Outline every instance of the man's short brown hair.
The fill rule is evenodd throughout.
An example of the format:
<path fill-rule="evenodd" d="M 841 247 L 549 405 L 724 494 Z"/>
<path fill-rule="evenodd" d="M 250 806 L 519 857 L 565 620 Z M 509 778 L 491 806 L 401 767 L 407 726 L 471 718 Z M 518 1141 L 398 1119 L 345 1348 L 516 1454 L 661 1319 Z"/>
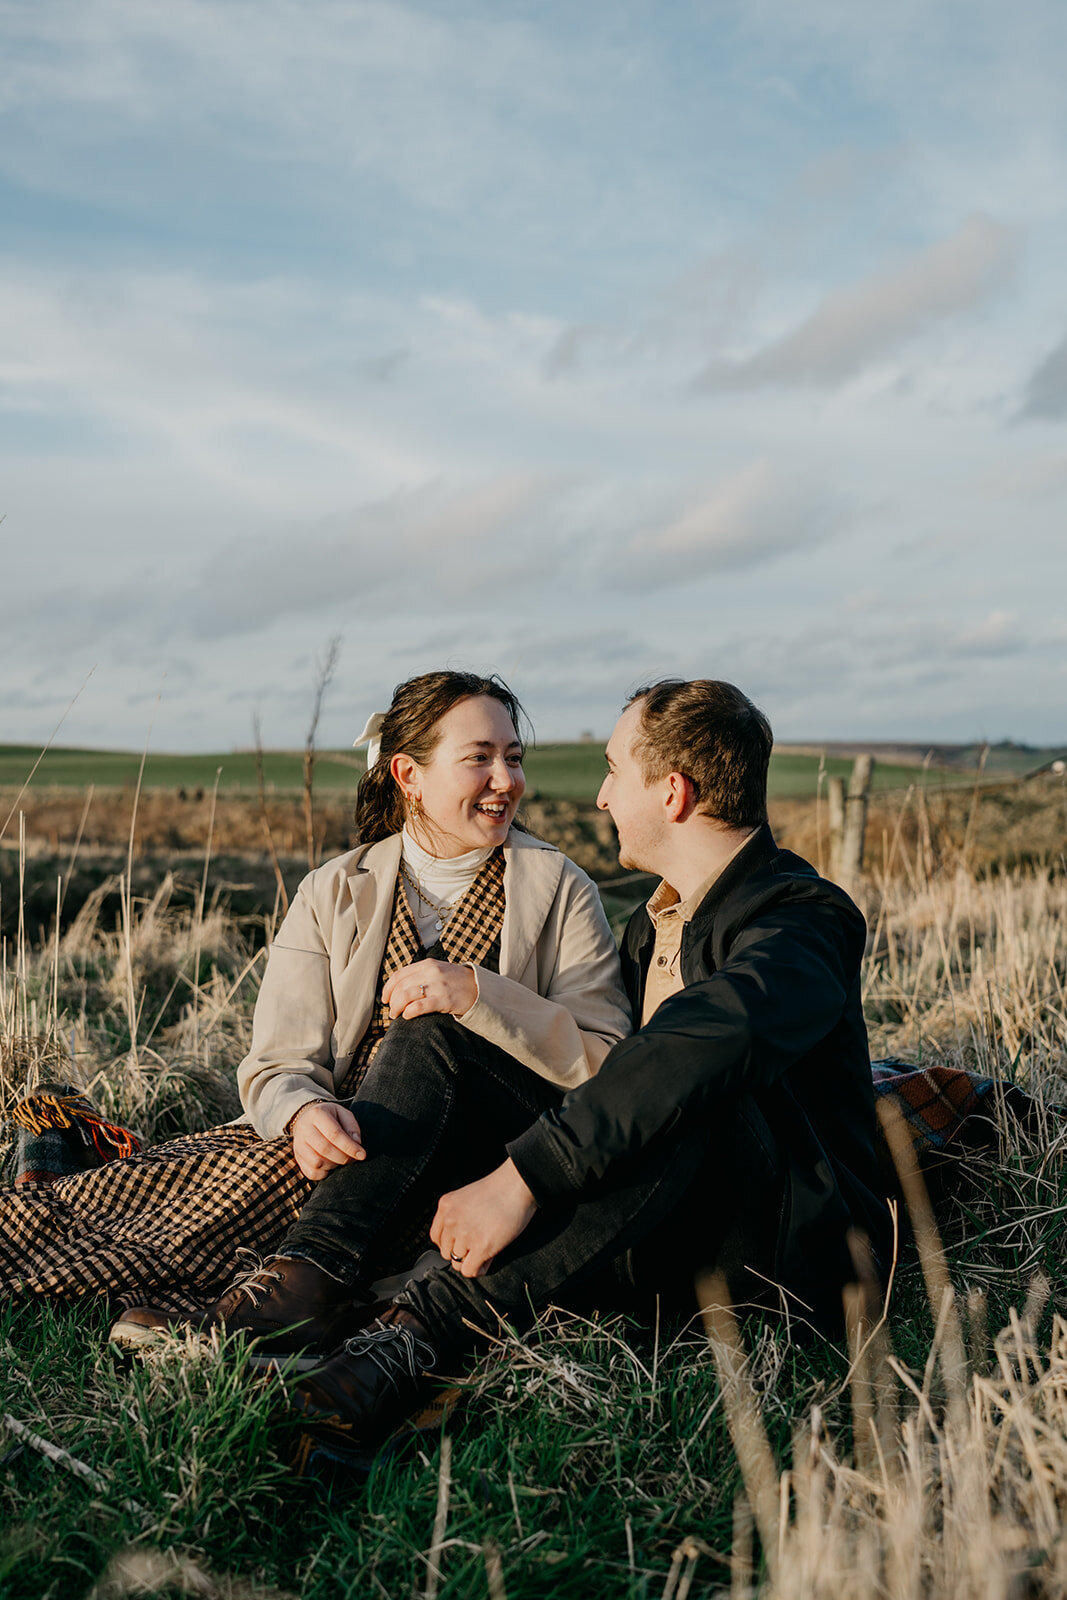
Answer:
<path fill-rule="evenodd" d="M 773 739 L 770 725 L 764 714 L 733 684 L 717 680 L 671 680 L 638 689 L 626 704 L 640 703 L 639 730 L 632 747 L 648 784 L 680 771 L 691 783 L 699 810 L 729 827 L 754 827 L 766 821 L 767 774 Z"/>

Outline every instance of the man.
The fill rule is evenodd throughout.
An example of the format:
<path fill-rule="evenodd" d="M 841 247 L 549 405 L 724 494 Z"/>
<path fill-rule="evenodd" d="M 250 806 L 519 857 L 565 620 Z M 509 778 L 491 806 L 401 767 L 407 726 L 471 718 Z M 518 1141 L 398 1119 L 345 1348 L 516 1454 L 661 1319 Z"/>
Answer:
<path fill-rule="evenodd" d="M 877 1261 L 885 1261 L 890 1223 L 877 1178 L 873 1092 L 859 992 L 865 921 L 847 896 L 798 857 L 778 850 L 766 822 L 766 779 L 772 739 L 767 719 L 740 691 L 727 683 L 666 681 L 638 691 L 624 710 L 607 746 L 608 773 L 596 802 L 617 824 L 621 864 L 660 875 L 661 885 L 628 925 L 621 957 L 638 1031 L 611 1049 L 597 1074 L 508 1139 L 502 1165 L 440 1198 L 430 1235 L 450 1265 L 406 1286 L 386 1312 L 292 1390 L 291 1404 L 305 1419 L 301 1461 L 320 1453 L 342 1459 L 383 1439 L 419 1401 L 434 1373 L 454 1371 L 501 1318 L 520 1328 L 549 1303 L 559 1303 L 623 1253 L 652 1255 L 660 1280 L 714 1265 L 726 1277 L 735 1302 L 779 1306 L 792 1322 L 834 1331 L 840 1319 L 842 1286 L 853 1277 L 848 1238 L 853 1228 L 867 1236 Z M 433 1077 L 433 1041 L 423 1039 L 426 1074 Z M 275 1327 L 295 1309 L 280 1302 L 273 1312 Z"/>

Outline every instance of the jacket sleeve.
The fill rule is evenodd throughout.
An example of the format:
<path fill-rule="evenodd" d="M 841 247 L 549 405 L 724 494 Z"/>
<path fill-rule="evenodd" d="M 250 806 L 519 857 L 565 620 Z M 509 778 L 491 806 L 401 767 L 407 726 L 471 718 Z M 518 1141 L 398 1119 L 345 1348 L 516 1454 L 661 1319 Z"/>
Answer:
<path fill-rule="evenodd" d="M 509 1146 L 509 1154 L 540 1205 L 576 1193 L 689 1113 L 705 1114 L 774 1082 L 833 1029 L 841 1018 L 863 951 L 862 922 L 831 903 L 807 900 L 766 908 L 738 933 L 717 971 L 666 1000 L 640 1032 L 612 1048 L 596 1078 L 570 1093 Z"/>
<path fill-rule="evenodd" d="M 536 950 L 538 990 L 516 979 L 475 966 L 479 998 L 459 1019 L 470 1030 L 502 1048 L 534 1072 L 567 1090 L 584 1083 L 596 1072 L 611 1047 L 631 1031 L 631 1010 L 622 988 L 617 949 L 595 884 L 571 864 L 563 875 L 553 909 L 542 930 Z"/>
<path fill-rule="evenodd" d="M 263 1139 L 279 1136 L 302 1105 L 316 1099 L 334 1099 L 332 1030 L 336 1021 L 328 951 L 311 896 L 313 874 L 303 880 L 272 945 L 254 1014 L 251 1047 L 236 1073 L 240 1097 L 249 1119 Z"/>

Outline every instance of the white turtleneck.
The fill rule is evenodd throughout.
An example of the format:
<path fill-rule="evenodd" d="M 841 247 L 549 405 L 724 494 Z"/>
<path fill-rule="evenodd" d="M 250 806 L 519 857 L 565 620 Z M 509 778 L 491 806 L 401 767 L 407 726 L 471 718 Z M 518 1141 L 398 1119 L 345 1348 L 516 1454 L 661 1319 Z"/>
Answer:
<path fill-rule="evenodd" d="M 493 846 L 475 850 L 453 858 L 439 859 L 423 849 L 414 838 L 405 824 L 402 834 L 402 861 L 408 872 L 418 883 L 422 898 L 407 878 L 402 876 L 405 892 L 421 942 L 427 947 L 436 942 L 445 919 L 439 914 L 456 904 L 470 886 L 491 854 Z"/>

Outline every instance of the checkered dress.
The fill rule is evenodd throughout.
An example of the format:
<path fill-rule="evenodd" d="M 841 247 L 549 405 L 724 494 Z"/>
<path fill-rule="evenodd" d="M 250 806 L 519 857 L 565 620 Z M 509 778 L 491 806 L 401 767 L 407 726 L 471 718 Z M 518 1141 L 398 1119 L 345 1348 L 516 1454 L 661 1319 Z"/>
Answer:
<path fill-rule="evenodd" d="M 183 1137 L 107 1165 L 51 1183 L 32 1183 L 0 1193 L 0 1291 L 63 1297 L 104 1294 L 125 1305 L 147 1300 L 165 1310 L 193 1311 L 217 1296 L 242 1265 L 241 1251 L 271 1254 L 296 1218 L 313 1187 L 294 1162 L 289 1134 L 265 1141 L 249 1125 L 226 1126 Z M 434 947 L 423 949 L 399 877 L 379 985 L 396 969 L 426 956 L 498 970 L 504 903 L 504 853 L 495 850 L 451 915 Z M 390 1024 L 388 1009 L 379 1001 L 342 1088 L 345 1098 L 354 1096 Z M 398 1270 L 407 1263 L 411 1240 L 396 1241 L 400 1257 L 384 1270 Z"/>

